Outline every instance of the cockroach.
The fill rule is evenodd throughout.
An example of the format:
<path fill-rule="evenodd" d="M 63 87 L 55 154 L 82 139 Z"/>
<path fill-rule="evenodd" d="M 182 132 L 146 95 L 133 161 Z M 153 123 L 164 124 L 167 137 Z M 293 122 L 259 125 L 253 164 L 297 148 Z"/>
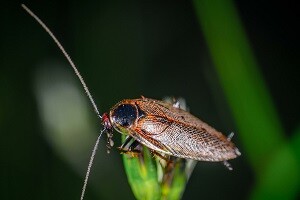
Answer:
<path fill-rule="evenodd" d="M 70 64 L 81 83 L 97 115 L 101 120 L 103 128 L 98 137 L 91 156 L 82 190 L 81 200 L 83 199 L 91 168 L 102 133 L 107 133 L 108 141 L 107 145 L 109 149 L 113 146 L 113 142 L 112 138 L 114 129 L 115 130 L 128 136 L 120 148 L 123 151 L 128 152 L 135 151 L 138 146 L 142 144 L 147 147 L 156 154 L 172 156 L 185 159 L 191 159 L 199 161 L 209 161 L 218 162 L 222 161 L 230 170 L 231 168 L 227 160 L 233 159 L 241 155 L 238 149 L 231 140 L 233 133 L 227 137 L 188 112 L 180 108 L 180 105 L 176 102 L 173 104 L 161 101 L 143 97 L 136 99 L 126 99 L 121 101 L 111 108 L 109 112 L 101 115 L 82 77 L 68 54 L 54 35 L 46 25 L 28 8 L 22 4 L 22 6 L 44 29 L 51 37 L 58 46 Z"/>
<path fill-rule="evenodd" d="M 108 113 L 104 113 L 102 117 L 102 122 L 107 132 L 112 134 L 112 129 L 129 136 L 122 146 L 132 138 L 142 144 L 154 151 L 164 154 L 181 158 L 190 159 L 201 161 L 224 161 L 236 158 L 241 153 L 230 140 L 232 136 L 227 138 L 224 135 L 191 114 L 169 103 L 162 101 L 146 98 L 142 96 L 142 98 L 136 99 L 129 99 L 123 100 L 115 105 Z M 134 148 L 129 148 L 129 150 Z"/>

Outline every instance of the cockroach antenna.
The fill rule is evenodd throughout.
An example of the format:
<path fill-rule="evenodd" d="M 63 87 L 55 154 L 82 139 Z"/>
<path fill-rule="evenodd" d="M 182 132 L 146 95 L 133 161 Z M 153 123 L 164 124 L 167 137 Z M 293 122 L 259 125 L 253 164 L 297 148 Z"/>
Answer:
<path fill-rule="evenodd" d="M 93 107 L 95 112 L 100 119 L 102 119 L 102 117 L 99 112 L 94 100 L 85 82 L 68 53 L 66 52 L 64 48 L 59 41 L 52 32 L 41 19 L 30 10 L 26 5 L 22 4 L 21 3 L 22 8 L 31 16 L 36 20 L 55 42 L 63 54 L 66 58 L 73 69 L 75 73 L 79 79 Z M 83 200 L 85 193 L 86 188 L 90 172 L 93 162 L 102 133 L 107 129 L 104 128 L 100 133 L 97 139 L 92 152 L 86 173 L 84 184 L 82 189 L 81 198 L 79 199 Z"/>
<path fill-rule="evenodd" d="M 57 45 L 63 54 L 66 58 L 73 69 L 75 73 L 79 79 L 90 101 L 98 117 L 101 119 L 102 117 L 99 112 L 94 100 L 85 82 L 68 53 L 66 52 L 64 48 L 55 36 L 51 31 L 40 18 L 33 13 L 26 5 L 22 4 L 21 3 L 22 8 L 38 22 L 46 32 L 47 32 Z"/>

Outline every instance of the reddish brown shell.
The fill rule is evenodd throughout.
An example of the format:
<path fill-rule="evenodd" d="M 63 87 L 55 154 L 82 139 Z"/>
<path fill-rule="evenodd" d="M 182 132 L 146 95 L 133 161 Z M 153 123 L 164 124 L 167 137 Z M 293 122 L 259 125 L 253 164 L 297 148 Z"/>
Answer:
<path fill-rule="evenodd" d="M 127 128 L 126 133 L 144 145 L 153 150 L 170 155 L 182 158 L 187 158 L 202 161 L 223 161 L 235 158 L 240 155 L 240 153 L 233 143 L 227 139 L 227 137 L 191 114 L 179 108 L 173 107 L 173 105 L 162 101 L 145 98 L 135 99 L 124 100 L 115 105 L 110 112 L 110 117 L 115 108 L 123 104 L 127 104 L 136 105 L 137 111 L 144 113 L 137 119 L 133 125 Z M 120 131 L 120 129 L 115 125 L 111 119 L 112 124 L 116 130 Z"/>

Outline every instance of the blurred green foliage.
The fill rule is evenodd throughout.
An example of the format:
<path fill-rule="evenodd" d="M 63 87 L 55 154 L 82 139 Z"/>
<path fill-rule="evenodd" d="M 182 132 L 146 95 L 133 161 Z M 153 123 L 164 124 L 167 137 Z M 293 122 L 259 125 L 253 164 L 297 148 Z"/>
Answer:
<path fill-rule="evenodd" d="M 222 86 L 224 90 L 230 106 L 242 140 L 246 155 L 254 169 L 256 174 L 257 182 L 252 199 L 294 199 L 298 195 L 300 184 L 300 172 L 299 157 L 297 158 L 295 154 L 286 138 L 274 104 L 260 72 L 259 67 L 254 57 L 235 7 L 232 1 L 222 0 L 217 1 L 201 0 L 194 0 L 195 9 L 202 27 Z"/>

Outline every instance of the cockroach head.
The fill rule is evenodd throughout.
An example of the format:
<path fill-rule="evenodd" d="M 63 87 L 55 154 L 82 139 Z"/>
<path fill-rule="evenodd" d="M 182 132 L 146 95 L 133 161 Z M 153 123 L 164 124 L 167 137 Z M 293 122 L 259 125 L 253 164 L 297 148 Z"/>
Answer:
<path fill-rule="evenodd" d="M 102 116 L 101 120 L 102 122 L 103 127 L 104 125 L 104 131 L 109 133 L 113 132 L 113 128 L 109 118 L 109 115 L 106 113 L 105 112 Z"/>

